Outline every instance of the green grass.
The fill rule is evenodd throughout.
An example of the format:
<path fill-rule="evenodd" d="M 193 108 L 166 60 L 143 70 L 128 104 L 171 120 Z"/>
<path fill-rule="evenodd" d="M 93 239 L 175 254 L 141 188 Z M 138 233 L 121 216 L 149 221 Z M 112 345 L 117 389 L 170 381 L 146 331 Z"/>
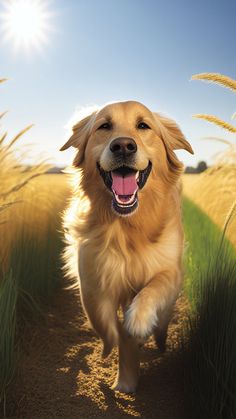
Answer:
<path fill-rule="evenodd" d="M 206 215 L 189 200 L 185 199 L 183 209 L 183 215 L 187 245 L 185 255 L 186 277 L 185 290 L 189 298 L 192 309 L 183 337 L 183 356 L 185 368 L 186 390 L 190 405 L 192 417 L 204 419 L 232 419 L 236 417 L 236 285 L 236 254 L 232 245 L 226 240 L 222 240 L 222 234 Z"/>
<path fill-rule="evenodd" d="M 190 300 L 193 304 L 196 299 L 196 294 L 201 283 L 199 280 L 199 276 L 203 277 L 207 280 L 207 274 L 209 270 L 209 264 L 214 267 L 215 258 L 219 251 L 220 244 L 222 240 L 222 233 L 218 226 L 215 225 L 205 213 L 190 200 L 184 197 L 183 206 L 183 220 L 185 235 L 185 252 L 184 256 L 185 274 L 185 290 L 187 293 Z M 226 239 L 224 239 L 224 245 L 230 250 L 233 256 L 234 249 L 230 242 Z"/>
<path fill-rule="evenodd" d="M 16 308 L 18 293 L 16 283 L 11 271 L 6 275 L 4 276 L 3 280 L 0 285 L 0 328 L 1 332 L 0 343 L 0 399 L 3 403 L 3 411 L 5 414 L 5 390 L 13 377 L 15 369 L 16 359 L 17 354 L 15 349 L 16 329 Z"/>
<path fill-rule="evenodd" d="M 21 232 L 12 251 L 10 262 L 11 269 L 15 278 L 17 278 L 17 285 L 21 295 L 25 296 L 24 301 L 29 295 L 29 304 L 32 299 L 37 303 L 47 303 L 52 295 L 54 290 L 60 285 L 62 276 L 61 269 L 62 265 L 60 255 L 62 251 L 63 241 L 62 233 L 60 233 L 59 228 L 52 220 L 52 224 L 48 228 L 47 232 L 43 238 L 39 238 L 35 235 L 30 236 L 29 233 Z"/>

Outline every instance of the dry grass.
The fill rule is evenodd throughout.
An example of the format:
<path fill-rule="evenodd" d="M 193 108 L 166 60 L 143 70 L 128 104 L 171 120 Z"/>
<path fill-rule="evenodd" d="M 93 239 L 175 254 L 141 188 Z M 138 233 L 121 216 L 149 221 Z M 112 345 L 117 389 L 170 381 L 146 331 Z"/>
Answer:
<path fill-rule="evenodd" d="M 10 254 L 16 240 L 24 228 L 24 234 L 31 237 L 36 237 L 38 240 L 43 239 L 52 221 L 63 208 L 67 198 L 69 189 L 67 184 L 65 175 L 46 174 L 35 178 L 25 185 L 23 189 L 17 192 L 14 197 L 14 205 L 10 205 L 2 214 L 2 221 L 4 221 L 1 227 L 0 254 L 1 261 L 6 265 Z"/>
<path fill-rule="evenodd" d="M 201 114 L 195 114 L 197 115 L 193 115 L 193 117 L 201 119 L 203 119 L 220 127 L 230 132 L 235 133 L 236 133 L 236 127 L 228 123 L 213 115 Z"/>
<path fill-rule="evenodd" d="M 224 165 L 222 166 L 215 166 L 198 175 L 184 175 L 183 178 L 184 194 L 198 205 L 202 210 L 206 212 L 215 223 L 223 230 L 230 210 L 234 207 L 236 196 L 236 165 Z M 236 237 L 235 233 L 236 229 L 236 217 L 231 217 L 227 227 L 226 235 L 236 247 Z"/>
<path fill-rule="evenodd" d="M 233 91 L 236 91 L 236 81 L 227 76 L 217 73 L 200 73 L 192 76 L 191 79 L 196 80 L 203 80 L 211 83 L 215 83 L 223 86 L 224 87 L 228 88 Z"/>
<path fill-rule="evenodd" d="M 199 73 L 201 74 L 196 74 L 191 77 L 192 80 L 201 80 L 222 85 L 223 87 L 228 88 L 234 92 L 236 92 L 236 80 L 234 80 L 227 76 L 217 73 Z M 236 133 L 236 127 L 226 122 L 219 118 L 214 115 L 202 114 L 195 114 L 197 115 L 192 115 L 196 118 L 198 118 L 203 119 L 220 127 L 224 129 L 229 132 Z M 234 119 L 236 114 L 234 113 L 232 117 L 232 119 Z"/>
<path fill-rule="evenodd" d="M 30 166 L 25 164 L 24 160 L 28 155 L 26 149 L 20 145 L 21 138 L 33 125 L 29 125 L 18 133 L 16 136 L 9 140 L 7 137 L 7 132 L 0 132 L 0 211 L 0 227 L 1 231 L 0 240 L 0 267 L 1 265 L 0 281 L 1 283 L 1 275 L 7 271 L 7 259 L 10 253 L 12 242 L 16 234 L 16 227 L 17 223 L 22 225 L 21 218 L 23 204 L 25 197 L 25 192 L 30 182 L 36 178 L 44 174 L 49 166 L 43 162 Z M 7 112 L 1 112 L 0 119 L 2 119 Z M 0 84 L 7 80 L 5 79 L 0 79 Z"/>

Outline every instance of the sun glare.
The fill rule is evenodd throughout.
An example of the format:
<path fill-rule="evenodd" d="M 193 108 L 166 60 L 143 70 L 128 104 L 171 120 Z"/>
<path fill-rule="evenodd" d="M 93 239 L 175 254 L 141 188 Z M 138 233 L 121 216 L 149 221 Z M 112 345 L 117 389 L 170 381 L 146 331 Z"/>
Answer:
<path fill-rule="evenodd" d="M 40 47 L 48 42 L 48 34 L 51 28 L 50 23 L 51 14 L 48 10 L 47 3 L 45 0 L 11 0 L 3 2 L 4 11 L 0 14 L 1 24 L 5 40 L 11 40 L 16 47 L 23 47 L 27 48 L 34 47 Z"/>

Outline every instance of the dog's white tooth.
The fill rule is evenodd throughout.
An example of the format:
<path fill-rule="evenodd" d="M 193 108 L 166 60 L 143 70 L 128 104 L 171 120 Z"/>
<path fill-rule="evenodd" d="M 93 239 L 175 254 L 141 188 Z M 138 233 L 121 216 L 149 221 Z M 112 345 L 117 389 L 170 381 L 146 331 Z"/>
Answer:
<path fill-rule="evenodd" d="M 138 170 L 135 176 L 136 179 L 140 178 L 139 177 L 139 172 Z"/>

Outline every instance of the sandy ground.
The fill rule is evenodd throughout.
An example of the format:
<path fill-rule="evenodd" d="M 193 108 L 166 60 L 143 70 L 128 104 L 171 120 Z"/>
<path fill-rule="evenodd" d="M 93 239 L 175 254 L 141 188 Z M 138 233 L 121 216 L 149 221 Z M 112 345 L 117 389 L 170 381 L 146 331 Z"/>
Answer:
<path fill-rule="evenodd" d="M 182 296 L 178 301 L 172 322 L 170 326 L 166 352 L 162 355 L 156 347 L 151 337 L 142 350 L 141 375 L 138 389 L 136 395 L 126 395 L 118 392 L 114 393 L 110 388 L 115 378 L 117 361 L 117 353 L 116 349 L 105 361 L 100 358 L 102 347 L 101 342 L 89 328 L 81 309 L 78 290 L 63 290 L 58 292 L 45 318 L 26 327 L 18 374 L 8 397 L 7 410 L 7 417 L 18 418 L 109 418 L 134 417 L 165 419 L 180 419 L 189 418 L 184 401 L 184 394 L 183 371 L 178 350 L 178 337 L 180 336 L 186 305 Z"/>

